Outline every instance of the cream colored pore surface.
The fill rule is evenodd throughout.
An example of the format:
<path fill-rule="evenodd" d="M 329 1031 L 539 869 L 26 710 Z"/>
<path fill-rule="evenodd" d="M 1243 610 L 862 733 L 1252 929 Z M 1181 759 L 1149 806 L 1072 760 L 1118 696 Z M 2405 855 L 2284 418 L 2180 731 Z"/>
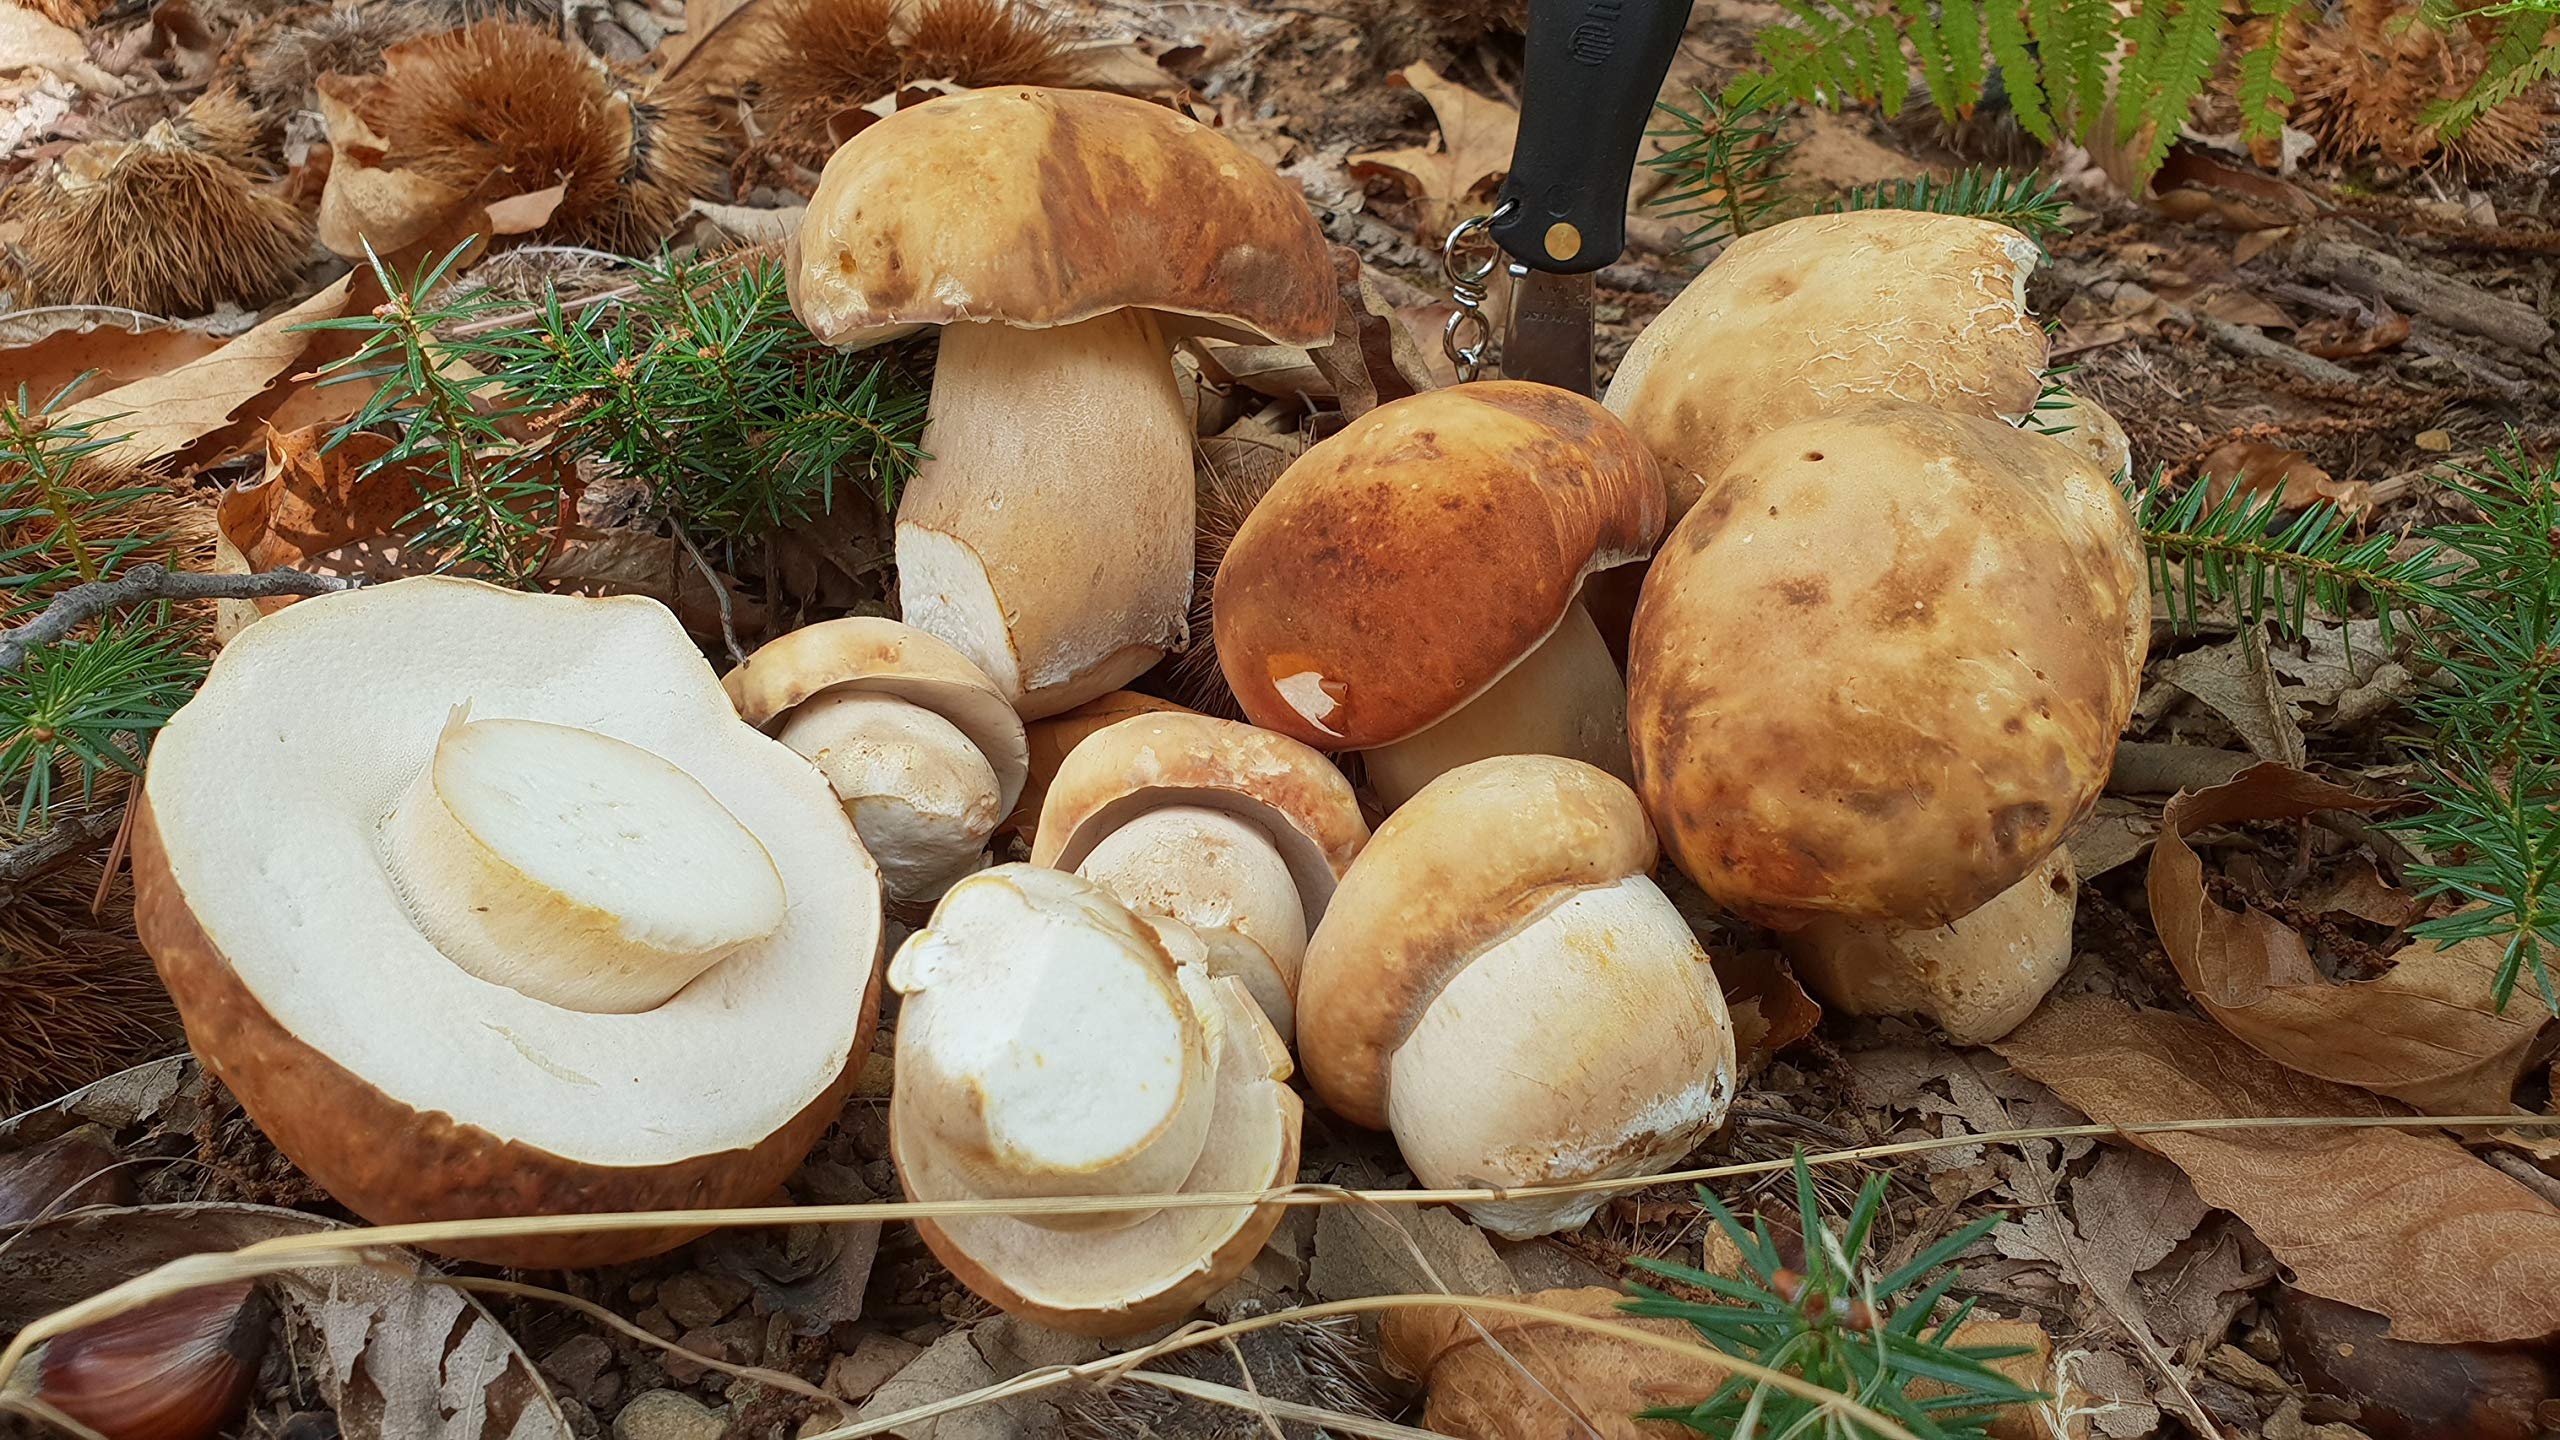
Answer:
<path fill-rule="evenodd" d="M 600 600 L 515 594 L 465 580 L 418 579 L 297 604 L 248 628 L 220 657 L 200 694 L 159 736 L 147 788 L 172 872 L 196 918 L 247 989 L 283 1027 L 399 1102 L 588 1164 L 653 1165 L 758 1142 L 811 1102 L 847 1063 L 879 938 L 878 877 L 824 780 L 795 754 L 739 721 L 708 666 L 663 606 L 640 598 Z M 780 929 L 739 949 L 661 1006 L 635 1015 L 565 1011 L 469 975 L 440 954 L 409 918 L 378 850 L 378 824 L 428 760 L 452 706 L 467 702 L 473 719 L 518 718 L 587 728 L 654 753 L 681 768 L 760 842 L 782 878 L 787 908 Z"/>

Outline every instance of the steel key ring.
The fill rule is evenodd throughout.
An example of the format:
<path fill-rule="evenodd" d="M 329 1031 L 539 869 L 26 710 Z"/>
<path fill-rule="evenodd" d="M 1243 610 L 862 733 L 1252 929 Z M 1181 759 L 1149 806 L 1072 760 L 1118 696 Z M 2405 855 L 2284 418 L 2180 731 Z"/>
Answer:
<path fill-rule="evenodd" d="M 1489 231 L 1491 224 L 1511 209 L 1508 203 L 1490 214 L 1471 217 L 1452 229 L 1443 245 L 1443 270 L 1456 308 L 1443 327 L 1443 347 L 1463 383 L 1476 380 L 1481 372 L 1491 336 L 1489 320 L 1482 307 L 1489 292 L 1486 283 L 1500 264 L 1501 251 L 1486 240 L 1480 259 L 1470 260 L 1465 252 Z"/>

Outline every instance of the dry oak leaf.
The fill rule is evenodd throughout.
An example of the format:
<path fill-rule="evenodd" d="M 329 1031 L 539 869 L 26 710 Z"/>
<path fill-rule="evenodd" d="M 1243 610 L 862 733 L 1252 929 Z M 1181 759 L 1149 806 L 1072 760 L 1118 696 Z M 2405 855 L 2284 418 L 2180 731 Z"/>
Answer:
<path fill-rule="evenodd" d="M 221 349 L 224 340 L 198 329 L 163 325 L 139 313 L 101 307 L 68 307 L 24 322 L 31 333 L 0 350 L 0 372 L 5 372 L 11 389 L 21 382 L 39 403 L 85 375 L 81 391 L 98 391 L 158 375 Z M 45 327 L 44 320 L 59 320 L 61 324 Z"/>
<path fill-rule="evenodd" d="M 224 492 L 217 516 L 224 540 L 236 549 L 254 574 L 285 567 L 302 567 L 349 546 L 388 535 L 419 506 L 421 469 L 414 465 L 394 465 L 363 473 L 393 445 L 390 437 L 360 432 L 334 448 L 325 448 L 331 427 L 316 426 L 267 434 L 264 476 Z M 261 604 L 263 610 L 289 601 L 290 596 Z"/>
<path fill-rule="evenodd" d="M 2183 837 L 2201 828 L 2251 821 L 2288 820 L 2330 809 L 2370 811 L 2385 804 L 2282 766 L 2265 763 L 2242 772 L 2227 784 L 2179 795 L 2168 804 L 2147 879 L 2154 928 L 2192 996 L 2216 1021 L 2261 1053 L 2306 1074 L 2375 1091 L 2434 1114 L 2502 1114 L 2548 1018 L 2539 1007 L 2521 1004 L 2492 1009 L 2493 981 L 2501 955 L 2501 943 L 2486 938 L 2443 946 L 2420 941 L 2398 952 L 2394 966 L 2376 979 L 2334 984 L 2319 971 L 2301 935 L 2266 913 L 2228 910 L 2206 894 L 2202 861 Z"/>
<path fill-rule="evenodd" d="M 315 333 L 296 329 L 304 323 L 338 317 L 346 306 L 352 277 L 343 277 L 303 302 L 272 317 L 217 350 L 166 372 L 78 401 L 64 411 L 68 419 L 99 421 L 101 435 L 127 431 L 126 439 L 101 456 L 105 463 L 137 467 L 181 450 L 194 441 L 221 428 L 237 410 L 261 394 L 311 345 Z"/>
<path fill-rule="evenodd" d="M 125 83 L 93 64 L 86 45 L 78 33 L 25 6 L 0 0 L 0 74 L 32 69 L 57 75 L 101 96 L 117 96 L 125 93 Z"/>
<path fill-rule="evenodd" d="M 2464 1343 L 2540 1337 L 2560 1328 L 2560 1210 L 2440 1134 L 2376 1128 L 2154 1132 L 2128 1138 L 2184 1169 L 2205 1203 L 2238 1214 L 2308 1291 L 2389 1316 L 2395 1337 L 2419 1343 Z M 2385 1117 L 2407 1113 L 2387 1100 L 2285 1069 L 2209 1023 L 2093 997 L 2056 997 L 1992 1048 L 2100 1124 L 2250 1117 Z"/>
<path fill-rule="evenodd" d="M 2306 453 L 2253 441 L 2229 441 L 2214 449 L 2200 465 L 2210 503 L 2219 503 L 2236 489 L 2248 492 L 2253 497 L 2275 494 L 2285 509 L 2299 509 L 2326 501 L 2353 517 L 2371 509 L 2369 486 L 2359 481 L 2338 482 L 2312 461 Z"/>
<path fill-rule="evenodd" d="M 1402 147 L 1350 156 L 1349 169 L 1355 177 L 1385 172 L 1402 179 L 1422 207 L 1435 235 L 1446 233 L 1467 210 L 1486 196 L 1510 165 L 1520 119 L 1516 108 L 1477 94 L 1442 77 L 1428 65 L 1416 61 L 1390 80 L 1418 91 L 1430 105 L 1442 131 L 1438 143 L 1429 147 Z"/>

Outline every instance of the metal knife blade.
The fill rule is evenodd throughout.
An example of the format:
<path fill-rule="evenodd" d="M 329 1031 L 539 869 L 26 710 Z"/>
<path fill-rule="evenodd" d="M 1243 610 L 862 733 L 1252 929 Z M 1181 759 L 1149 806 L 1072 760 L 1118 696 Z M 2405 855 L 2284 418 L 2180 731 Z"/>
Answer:
<path fill-rule="evenodd" d="M 1589 395 L 1595 394 L 1593 342 L 1594 277 L 1590 272 L 1565 274 L 1533 269 L 1515 260 L 1506 267 L 1511 282 L 1510 307 L 1502 342 L 1502 369 L 1509 378 L 1537 382 Z"/>

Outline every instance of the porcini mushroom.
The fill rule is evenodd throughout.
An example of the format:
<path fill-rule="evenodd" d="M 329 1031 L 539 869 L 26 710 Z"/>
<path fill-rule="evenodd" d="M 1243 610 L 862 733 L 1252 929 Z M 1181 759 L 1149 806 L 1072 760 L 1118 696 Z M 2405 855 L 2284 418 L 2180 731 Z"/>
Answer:
<path fill-rule="evenodd" d="M 1989 1044 L 2020 1025 L 2071 966 L 2077 878 L 2067 847 L 2056 847 L 2034 870 L 1984 905 L 1946 925 L 1912 928 L 1824 915 L 1778 937 L 1799 979 L 1830 1008 L 1858 1015 L 1914 1014 L 1927 1018 L 1959 1044 Z"/>
<path fill-rule="evenodd" d="M 1614 777 L 1584 763 L 1540 755 L 1475 761 L 1437 778 L 1386 820 L 1346 875 L 1310 942 L 1299 993 L 1299 1049 L 1315 1094 L 1339 1115 L 1372 1128 L 1389 1129 L 1424 1187 L 1515 1187 L 1653 1174 L 1675 1163 L 1718 1125 L 1735 1091 L 1735 1041 L 1723 998 L 1701 946 L 1671 900 L 1650 879 L 1656 839 L 1636 796 Z M 1475 1201 L 1462 1207 L 1480 1224 L 1511 1239 L 1570 1229 L 1592 1216 L 1604 1194 Z"/>
<path fill-rule="evenodd" d="M 2147 637 L 2146 578 L 2139 537 L 2120 492 L 2082 455 L 2037 433 L 1912 405 L 1889 405 L 1790 425 L 1744 447 L 1662 546 L 1637 613 L 1630 649 L 1630 726 L 1640 790 L 1675 860 L 1713 899 L 1753 920 L 1787 929 L 1823 913 L 1911 928 L 1944 925 L 1974 912 L 2033 871 L 2097 799 L 2137 689 Z"/>
<path fill-rule="evenodd" d="M 902 995 L 890 1113 L 891 1149 L 905 1192 L 915 1200 L 1256 1192 L 1295 1181 L 1301 1117 L 1285 1049 L 1240 981 L 1210 975 L 1199 940 L 1178 922 L 1134 916 L 1093 883 L 1066 871 L 1005 864 L 959 881 L 890 963 L 890 982 Z M 1129 1334 L 1182 1316 L 1242 1271 L 1279 1222 L 1280 1206 L 1248 1205 L 1025 1214 L 966 1213 L 915 1221 L 932 1252 L 970 1289 L 1007 1311 L 1060 1330 L 1105 1336 Z"/>
<path fill-rule="evenodd" d="M 1065 710 L 1138 676 L 1185 638 L 1193 539 L 1192 427 L 1175 385 L 1167 329 L 1304 346 L 1331 336 L 1337 289 L 1324 239 L 1298 190 L 1218 132 L 1166 107 L 1110 93 L 1009 86 L 949 96 L 899 111 L 859 132 L 831 157 L 799 231 L 789 279 L 795 312 L 822 341 L 851 348 L 942 325 L 923 463 L 900 502 L 895 552 L 903 618 L 955 645 L 1033 718 Z"/>
<path fill-rule="evenodd" d="M 1871 209 L 1791 219 L 1735 240 L 1638 336 L 1612 378 L 1606 399 L 1664 463 L 1675 522 L 1750 440 L 1782 426 L 1882 400 L 1901 400 L 1981 418 L 2025 415 L 2039 393 L 2048 340 L 2024 302 L 2027 279 L 2043 256 L 2034 242 L 2015 229 L 1978 218 Z"/>
<path fill-rule="evenodd" d="M 931 902 L 961 876 L 983 866 L 989 837 L 1017 802 L 1029 768 L 1024 726 L 1005 693 L 955 649 L 919 629 L 879 617 L 845 617 L 802 628 L 771 641 L 723 679 L 740 716 L 807 758 L 826 776 L 881 871 L 890 899 L 902 905 Z"/>
<path fill-rule="evenodd" d="M 2132 461 L 2129 437 L 2114 416 L 2091 399 L 2066 389 L 2061 392 L 2057 403 L 2040 406 L 2029 421 L 2031 427 L 2076 450 L 2094 462 L 2110 479 L 2121 482 L 2131 477 Z"/>
<path fill-rule="evenodd" d="M 880 928 L 878 875 L 824 781 L 802 760 L 741 722 L 682 626 L 656 601 L 521 594 L 466 580 L 424 577 L 304 601 L 242 632 L 155 742 L 132 837 L 138 926 L 202 1061 L 286 1156 L 338 1200 L 376 1224 L 501 1215 L 733 1205 L 765 1199 L 837 1115 L 874 1020 Z M 525 1237 L 439 1247 L 471 1259 L 522 1266 L 594 1265 L 659 1252 L 693 1232 L 660 1230 Z"/>
<path fill-rule="evenodd" d="M 1623 680 L 1577 595 L 1592 573 L 1647 556 L 1664 520 L 1664 493 L 1657 466 L 1631 431 L 1593 401 L 1556 388 L 1517 382 L 1477 382 L 1411 396 L 1373 410 L 1298 458 L 1240 527 L 1217 574 L 1212 607 L 1221 668 L 1249 720 L 1319 749 L 1363 751 L 1372 785 L 1391 808 L 1452 767 L 1492 755 L 1542 753 L 1580 759 L 1627 778 Z"/>
<path fill-rule="evenodd" d="M 1096 732 L 1070 753 L 1051 784 L 1031 851 L 1032 864 L 1078 871 L 1138 913 L 1168 917 L 1189 926 L 1205 945 L 1211 974 L 1237 976 L 1253 995 L 1285 1043 L 1294 1038 L 1294 1003 L 1309 929 L 1321 920 L 1340 877 L 1369 837 L 1352 788 L 1325 756 L 1288 738 L 1237 722 L 1182 712 L 1139 715 Z"/>

